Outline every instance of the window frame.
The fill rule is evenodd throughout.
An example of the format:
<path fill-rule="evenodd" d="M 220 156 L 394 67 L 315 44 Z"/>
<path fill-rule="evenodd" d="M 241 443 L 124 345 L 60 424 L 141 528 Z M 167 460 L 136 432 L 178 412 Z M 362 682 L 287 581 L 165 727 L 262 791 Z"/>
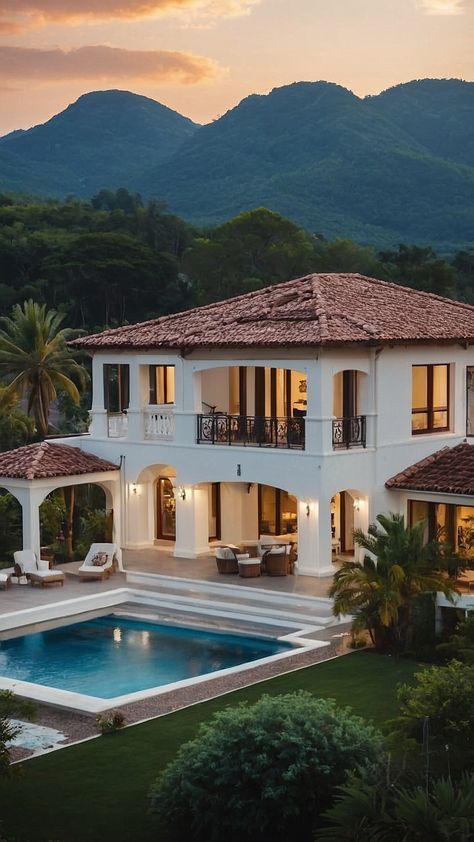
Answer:
<path fill-rule="evenodd" d="M 176 376 L 176 368 L 174 364 L 149 364 L 149 405 L 154 406 L 171 406 L 175 405 L 175 395 L 173 400 L 168 400 L 168 369 L 173 369 L 174 379 Z M 163 392 L 164 402 L 158 403 L 157 399 L 158 395 L 157 384 L 157 374 L 156 370 L 160 368 L 163 369 Z"/>
<path fill-rule="evenodd" d="M 450 390 L 451 374 L 450 370 L 451 366 L 449 363 L 432 363 L 428 364 L 412 364 L 412 395 L 411 418 L 411 431 L 412 435 L 420 435 L 437 433 L 450 431 Z M 427 407 L 413 409 L 413 370 L 416 368 L 425 368 L 427 371 Z M 447 404 L 443 406 L 434 406 L 433 401 L 434 377 L 434 367 L 442 366 L 446 368 L 446 390 Z M 434 416 L 435 412 L 446 412 L 447 425 L 442 427 L 438 426 L 433 426 Z M 427 415 L 427 426 L 423 428 L 417 429 L 413 429 L 413 418 L 417 415 Z"/>

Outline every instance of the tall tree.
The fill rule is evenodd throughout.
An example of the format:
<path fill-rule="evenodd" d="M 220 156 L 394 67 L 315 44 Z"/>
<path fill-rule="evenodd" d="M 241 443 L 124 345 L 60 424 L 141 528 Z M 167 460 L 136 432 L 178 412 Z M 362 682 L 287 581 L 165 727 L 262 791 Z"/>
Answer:
<path fill-rule="evenodd" d="M 87 377 L 85 369 L 75 360 L 72 352 L 67 345 L 67 341 L 77 335 L 77 331 L 60 327 L 64 316 L 53 310 L 47 310 L 45 306 L 29 300 L 13 308 L 12 317 L 2 317 L 0 321 L 0 373 L 11 387 L 27 399 L 28 414 L 34 418 L 37 436 L 44 439 L 48 432 L 50 405 L 57 395 L 56 389 L 61 389 L 68 393 L 75 403 L 79 403 L 80 395 L 76 383 L 84 387 Z"/>
<path fill-rule="evenodd" d="M 361 530 L 354 531 L 354 541 L 369 554 L 361 561 L 346 561 L 336 573 L 329 593 L 334 600 L 333 610 L 336 615 L 353 614 L 355 629 L 367 628 L 373 642 L 379 649 L 390 645 L 408 648 L 412 639 L 414 603 L 425 592 L 441 592 L 450 599 L 455 593 L 443 569 L 446 565 L 443 546 L 435 542 L 424 543 L 424 523 L 419 523 L 412 527 L 405 527 L 404 516 L 397 514 L 384 515 L 379 513 L 376 519 L 378 523 L 370 524 L 367 535 Z"/>

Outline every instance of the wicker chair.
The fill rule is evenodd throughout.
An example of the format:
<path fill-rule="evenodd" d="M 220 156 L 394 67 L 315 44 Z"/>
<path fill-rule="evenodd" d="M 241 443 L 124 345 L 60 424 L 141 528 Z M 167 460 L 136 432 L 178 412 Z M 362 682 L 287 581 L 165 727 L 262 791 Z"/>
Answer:
<path fill-rule="evenodd" d="M 239 572 L 238 561 L 249 559 L 249 553 L 237 553 L 232 547 L 226 546 L 222 547 L 216 547 L 215 552 L 216 561 L 218 572 L 222 574 L 238 574 Z"/>
<path fill-rule="evenodd" d="M 285 576 L 290 572 L 289 567 L 289 561 L 290 545 L 285 546 L 277 546 L 267 551 L 266 552 L 263 557 L 263 562 L 266 574 L 270 576 Z"/>

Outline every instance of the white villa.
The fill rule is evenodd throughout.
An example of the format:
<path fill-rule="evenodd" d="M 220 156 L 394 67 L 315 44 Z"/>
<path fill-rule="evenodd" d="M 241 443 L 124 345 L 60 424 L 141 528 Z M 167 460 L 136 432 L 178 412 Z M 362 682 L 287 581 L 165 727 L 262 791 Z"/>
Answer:
<path fill-rule="evenodd" d="M 90 432 L 79 437 L 56 440 L 0 455 L 0 484 L 18 498 L 23 507 L 23 546 L 40 551 L 39 505 L 56 487 L 94 481 L 106 489 L 108 505 L 114 512 L 114 541 L 122 548 L 149 548 L 167 542 L 177 558 L 193 559 L 210 552 L 210 542 L 240 544 L 257 540 L 262 535 L 293 537 L 298 546 L 297 575 L 320 577 L 332 575 L 335 557 L 354 555 L 353 529 L 364 528 L 381 512 L 404 512 L 409 523 L 424 519 L 432 536 L 444 533 L 459 551 L 474 552 L 474 458 L 469 436 L 474 435 L 474 307 L 356 274 L 323 274 L 304 277 L 211 305 L 82 338 L 74 344 L 93 354 L 93 387 Z"/>

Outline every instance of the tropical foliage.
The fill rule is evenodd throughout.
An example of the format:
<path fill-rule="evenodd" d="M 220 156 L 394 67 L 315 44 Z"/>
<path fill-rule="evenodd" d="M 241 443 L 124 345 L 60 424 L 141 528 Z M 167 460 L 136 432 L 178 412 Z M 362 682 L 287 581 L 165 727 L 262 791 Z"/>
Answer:
<path fill-rule="evenodd" d="M 451 661 L 448 665 L 441 667 L 434 666 L 426 668 L 415 674 L 416 685 L 401 685 L 398 691 L 400 714 L 394 722 L 394 735 L 400 739 L 413 739 L 420 745 L 426 737 L 426 728 L 429 728 L 428 735 L 433 741 L 433 749 L 437 747 L 444 754 L 448 747 L 456 764 L 467 767 L 469 758 L 474 758 L 474 666 L 457 661 Z"/>
<path fill-rule="evenodd" d="M 450 840 L 458 842 L 469 842 L 474 836 L 474 775 L 465 773 L 458 782 L 446 777 L 434 780 L 428 788 L 420 786 L 408 787 L 376 785 L 354 776 L 345 784 L 340 787 L 336 802 L 326 813 L 327 826 L 318 831 L 315 838 L 322 840 L 336 840 L 340 842 L 420 842 L 443 842 Z"/>
<path fill-rule="evenodd" d="M 360 245 L 346 238 L 325 239 L 321 234 L 308 233 L 284 217 L 263 208 L 245 212 L 214 229 L 196 230 L 152 200 L 145 204 L 141 197 L 123 190 L 103 190 L 89 201 L 43 201 L 0 195 L 0 315 L 9 315 L 12 306 L 31 298 L 65 314 L 64 326 L 92 331 L 110 325 L 147 319 L 257 288 L 309 272 L 358 272 L 474 302 L 474 253 L 466 248 L 450 259 L 438 255 L 430 248 L 402 244 L 379 253 L 374 247 Z M 147 293 L 138 295 L 137 288 Z"/>
<path fill-rule="evenodd" d="M 0 778 L 9 774 L 10 768 L 10 751 L 9 744 L 21 731 L 21 726 L 12 723 L 12 718 L 19 716 L 29 719 L 35 719 L 35 708 L 32 703 L 19 698 L 9 691 L 0 690 Z"/>
<path fill-rule="evenodd" d="M 362 561 L 345 561 L 336 573 L 329 594 L 334 600 L 333 610 L 336 616 L 344 614 L 354 615 L 354 630 L 367 629 L 373 643 L 379 648 L 394 647 L 398 649 L 406 649 L 411 645 L 413 632 L 413 611 L 418 598 L 427 592 L 441 592 L 450 599 L 454 593 L 452 584 L 443 572 L 449 562 L 449 555 L 445 559 L 442 546 L 434 542 L 426 545 L 424 541 L 424 523 L 419 523 L 412 527 L 405 527 L 404 517 L 398 514 L 382 515 L 376 517 L 377 522 L 369 526 L 368 535 L 361 530 L 355 530 L 354 540 L 366 553 Z"/>
<path fill-rule="evenodd" d="M 474 666 L 474 612 L 470 611 L 465 621 L 460 623 L 449 638 L 449 639 L 441 643 L 436 647 L 436 651 L 439 657 L 444 660 L 454 659 Z"/>
<path fill-rule="evenodd" d="M 48 434 L 50 405 L 57 396 L 57 388 L 67 392 L 75 403 L 81 402 L 78 386 L 85 386 L 86 376 L 84 368 L 75 360 L 72 352 L 67 345 L 67 341 L 75 335 L 74 331 L 61 327 L 64 316 L 53 310 L 47 310 L 46 305 L 41 305 L 30 299 L 22 305 L 15 306 L 11 317 L 1 318 L 0 341 L 0 372 L 11 388 L 27 399 L 28 414 L 34 418 L 38 437 L 43 438 Z"/>
<path fill-rule="evenodd" d="M 216 713 L 211 722 L 202 725 L 195 739 L 183 746 L 153 787 L 151 794 L 152 808 L 170 839 L 213 842 L 245 840 L 309 840 L 318 814 L 330 804 L 334 787 L 343 782 L 347 771 L 358 768 L 368 771 L 377 768 L 382 758 L 381 736 L 371 727 L 345 709 L 338 709 L 333 701 L 316 699 L 309 693 L 300 692 L 276 697 L 264 696 L 251 707 L 244 703 Z"/>

